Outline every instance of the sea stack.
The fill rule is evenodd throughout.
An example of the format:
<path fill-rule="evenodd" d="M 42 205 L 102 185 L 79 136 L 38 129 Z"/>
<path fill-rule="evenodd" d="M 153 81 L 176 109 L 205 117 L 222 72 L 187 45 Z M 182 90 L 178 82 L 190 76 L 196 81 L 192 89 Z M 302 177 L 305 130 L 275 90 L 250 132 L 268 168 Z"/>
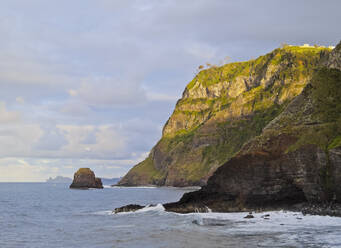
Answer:
<path fill-rule="evenodd" d="M 102 189 L 103 187 L 102 182 L 100 178 L 96 178 L 94 173 L 91 169 L 87 168 L 81 168 L 74 174 L 74 178 L 72 183 L 70 186 L 70 188 L 80 189 L 97 188 Z"/>

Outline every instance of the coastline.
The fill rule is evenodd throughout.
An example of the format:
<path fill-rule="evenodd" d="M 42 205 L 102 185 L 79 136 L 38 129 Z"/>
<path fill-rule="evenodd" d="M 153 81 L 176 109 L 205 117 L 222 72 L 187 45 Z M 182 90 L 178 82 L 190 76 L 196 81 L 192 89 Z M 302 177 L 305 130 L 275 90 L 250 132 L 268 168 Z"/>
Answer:
<path fill-rule="evenodd" d="M 234 209 L 223 211 L 212 211 L 209 207 L 205 206 L 198 206 L 194 208 L 194 211 L 187 211 L 187 209 L 183 209 L 179 208 L 175 210 L 172 203 L 161 204 L 164 211 L 169 212 L 180 214 L 205 213 L 243 213 L 252 215 L 252 213 L 264 213 L 274 211 L 282 211 L 299 212 L 305 215 L 329 216 L 332 217 L 341 217 L 341 204 L 320 204 L 302 203 L 291 206 L 283 207 L 271 207 L 247 208 L 239 209 L 241 210 Z M 124 213 L 140 211 L 144 209 L 153 208 L 159 206 L 154 204 L 144 206 L 135 204 L 130 204 L 114 209 L 113 213 L 117 214 L 120 213 Z"/>
<path fill-rule="evenodd" d="M 203 187 L 199 186 L 189 186 L 183 187 L 167 186 L 149 185 L 131 186 L 114 185 L 110 185 L 111 188 L 145 188 L 143 189 L 150 188 L 167 188 L 172 189 L 187 190 L 196 191 L 201 189 Z"/>

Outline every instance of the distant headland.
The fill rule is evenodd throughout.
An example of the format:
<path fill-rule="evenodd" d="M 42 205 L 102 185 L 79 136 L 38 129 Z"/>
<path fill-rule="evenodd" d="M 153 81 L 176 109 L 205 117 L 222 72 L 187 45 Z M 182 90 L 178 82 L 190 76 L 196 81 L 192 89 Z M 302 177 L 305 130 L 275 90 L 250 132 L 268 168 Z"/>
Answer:
<path fill-rule="evenodd" d="M 72 181 L 72 179 L 67 177 L 59 176 L 54 177 L 56 178 L 49 177 L 46 181 L 46 183 L 71 183 Z"/>

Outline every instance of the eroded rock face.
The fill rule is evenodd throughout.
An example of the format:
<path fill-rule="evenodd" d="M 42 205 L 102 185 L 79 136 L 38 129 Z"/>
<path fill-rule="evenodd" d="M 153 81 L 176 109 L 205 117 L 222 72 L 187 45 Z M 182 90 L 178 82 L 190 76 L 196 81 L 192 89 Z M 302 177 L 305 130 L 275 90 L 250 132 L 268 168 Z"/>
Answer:
<path fill-rule="evenodd" d="M 95 188 L 103 188 L 102 182 L 100 178 L 96 178 L 94 172 L 88 168 L 81 168 L 74 174 L 74 178 L 72 183 L 70 186 L 70 188 L 82 189 Z"/>
<path fill-rule="evenodd" d="M 309 81 L 315 69 L 322 63 L 320 58 L 326 58 L 331 50 L 324 48 L 313 48 L 285 47 L 250 61 L 229 64 L 219 67 L 214 67 L 201 71 L 187 86 L 173 113 L 165 125 L 163 131 L 163 137 L 154 147 L 147 158 L 130 170 L 119 183 L 119 185 L 130 186 L 136 185 L 183 186 L 204 186 L 214 171 L 240 151 L 244 144 L 262 133 L 262 131 L 294 98 L 300 94 Z"/>
<path fill-rule="evenodd" d="M 341 51 L 332 54 L 329 68 L 320 68 L 313 76 L 311 80 L 300 95 L 295 98 L 280 115 L 271 121 L 263 130 L 261 135 L 250 140 L 243 147 L 233 158 L 217 169 L 206 185 L 201 190 L 185 194 L 179 202 L 165 204 L 166 210 L 183 213 L 194 212 L 198 209 L 203 209 L 207 207 L 217 212 L 246 211 L 257 209 L 272 209 L 289 207 L 301 203 L 320 204 L 329 203 L 337 204 L 341 203 L 341 86 L 341 71 L 335 67 L 335 58 L 340 57 Z"/>
<path fill-rule="evenodd" d="M 268 209 L 289 208 L 293 205 L 304 202 L 317 203 L 324 203 L 330 200 L 323 181 L 321 177 L 321 171 L 325 168 L 326 156 L 319 148 L 313 145 L 308 145 L 292 153 L 287 154 L 279 153 L 273 151 L 269 153 L 257 151 L 259 153 L 238 156 L 232 159 L 217 170 L 213 176 L 209 179 L 208 184 L 199 191 L 185 194 L 179 202 L 175 203 L 165 204 L 165 210 L 183 213 L 195 212 L 199 210 L 205 210 L 208 206 L 212 211 L 219 212 L 248 211 L 257 209 L 264 210 Z M 341 202 L 340 186 L 341 181 L 338 174 L 333 174 L 330 179 L 335 181 L 336 185 L 332 201 Z M 333 163 L 336 170 L 341 170 L 341 163 Z M 282 141 L 286 142 L 291 140 L 291 137 L 281 137 Z"/>
<path fill-rule="evenodd" d="M 326 62 L 327 67 L 332 68 L 338 69 L 341 70 L 341 41 L 333 50 L 329 56 L 327 63 Z"/>

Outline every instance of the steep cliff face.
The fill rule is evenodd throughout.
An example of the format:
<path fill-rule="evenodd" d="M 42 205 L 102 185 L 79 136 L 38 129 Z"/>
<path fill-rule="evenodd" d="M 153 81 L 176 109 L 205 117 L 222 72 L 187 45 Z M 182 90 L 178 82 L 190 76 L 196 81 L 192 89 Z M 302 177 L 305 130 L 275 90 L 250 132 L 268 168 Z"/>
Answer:
<path fill-rule="evenodd" d="M 340 53 L 341 47 L 341 43 L 339 43 L 331 53 L 328 57 L 327 61 L 325 63 L 326 66 L 330 68 L 333 68 L 341 70 L 341 51 Z"/>
<path fill-rule="evenodd" d="M 250 61 L 237 63 L 232 63 L 219 67 L 214 67 L 201 71 L 187 86 L 172 115 L 164 126 L 162 138 L 151 151 L 148 158 L 131 169 L 127 175 L 120 181 L 119 185 L 145 185 L 149 184 L 178 186 L 205 185 L 207 180 L 219 166 L 233 157 L 248 140 L 261 134 L 264 127 L 281 113 L 291 100 L 301 93 L 313 74 L 314 69 L 329 55 L 330 50 L 325 48 L 307 48 L 291 46 L 287 46 Z"/>
<path fill-rule="evenodd" d="M 209 207 L 215 211 L 237 211 L 258 208 L 288 205 L 301 202 L 334 202 L 341 203 L 341 66 L 341 45 L 339 44 L 333 51 L 323 66 L 314 72 L 311 79 L 301 94 L 291 101 L 282 113 L 271 121 L 263 130 L 262 134 L 252 139 L 244 145 L 237 155 L 220 167 L 208 181 L 207 185 L 199 191 L 187 194 L 177 203 L 166 204 L 166 209 L 170 211 L 185 212 L 193 212 L 197 208 Z"/>

